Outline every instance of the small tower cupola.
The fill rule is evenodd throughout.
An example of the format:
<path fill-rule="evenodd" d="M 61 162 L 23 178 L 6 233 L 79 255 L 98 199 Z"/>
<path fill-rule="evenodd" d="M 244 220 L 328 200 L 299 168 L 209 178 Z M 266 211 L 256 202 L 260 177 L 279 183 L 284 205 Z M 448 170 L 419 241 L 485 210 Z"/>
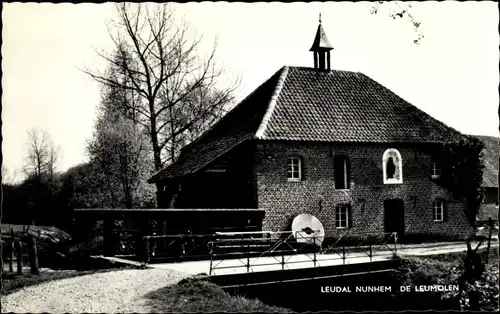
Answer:
<path fill-rule="evenodd" d="M 330 50 L 334 49 L 330 43 L 322 26 L 321 21 L 321 12 L 319 18 L 319 23 L 314 41 L 310 51 L 312 51 L 314 55 L 314 68 L 319 70 L 323 70 L 330 71 Z"/>

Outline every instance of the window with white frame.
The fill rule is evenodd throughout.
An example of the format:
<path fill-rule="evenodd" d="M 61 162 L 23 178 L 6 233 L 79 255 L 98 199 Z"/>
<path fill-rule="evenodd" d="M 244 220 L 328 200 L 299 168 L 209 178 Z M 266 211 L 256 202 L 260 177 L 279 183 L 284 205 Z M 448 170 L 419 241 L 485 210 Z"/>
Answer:
<path fill-rule="evenodd" d="M 402 160 L 401 155 L 398 150 L 392 148 L 386 150 L 383 155 L 382 165 L 383 171 L 383 180 L 384 184 L 395 184 L 402 183 L 403 181 Z"/>
<path fill-rule="evenodd" d="M 440 199 L 438 199 L 434 201 L 433 206 L 433 219 L 435 222 L 439 222 L 444 221 L 444 212 L 445 208 L 444 205 L 444 201 Z"/>
<path fill-rule="evenodd" d="M 437 161 L 433 160 L 431 163 L 432 171 L 432 177 L 433 179 L 437 179 L 440 178 L 441 174 L 441 169 Z"/>
<path fill-rule="evenodd" d="M 335 220 L 336 228 L 346 228 L 350 227 L 351 223 L 350 224 L 351 218 L 350 205 L 348 204 L 340 204 L 336 206 L 335 213 Z"/>
<path fill-rule="evenodd" d="M 297 157 L 292 157 L 288 159 L 288 169 L 287 173 L 288 181 L 301 181 L 302 177 L 302 162 L 301 158 Z"/>

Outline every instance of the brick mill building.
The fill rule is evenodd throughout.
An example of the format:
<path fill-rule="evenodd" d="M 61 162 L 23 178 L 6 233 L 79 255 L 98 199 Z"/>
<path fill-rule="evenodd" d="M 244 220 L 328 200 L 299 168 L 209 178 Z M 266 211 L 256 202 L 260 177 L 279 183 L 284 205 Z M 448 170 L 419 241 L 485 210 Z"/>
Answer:
<path fill-rule="evenodd" d="M 330 69 L 330 52 L 332 48 L 320 23 L 311 50 L 314 56 L 314 68 L 285 66 L 273 75 L 198 139 L 182 149 L 177 161 L 154 175 L 148 182 L 164 185 L 164 199 L 158 206 L 162 208 L 191 209 L 256 209 L 263 210 L 262 229 L 273 231 L 289 230 L 291 222 L 298 214 L 307 213 L 314 215 L 322 222 L 327 237 L 345 234 L 398 232 L 402 235 L 467 236 L 472 232 L 464 212 L 465 200 L 454 198 L 452 193 L 439 185 L 440 167 L 434 160 L 436 148 L 447 140 L 462 138 L 462 134 L 426 114 L 363 73 Z M 183 222 L 187 226 L 195 220 L 195 215 Z"/>

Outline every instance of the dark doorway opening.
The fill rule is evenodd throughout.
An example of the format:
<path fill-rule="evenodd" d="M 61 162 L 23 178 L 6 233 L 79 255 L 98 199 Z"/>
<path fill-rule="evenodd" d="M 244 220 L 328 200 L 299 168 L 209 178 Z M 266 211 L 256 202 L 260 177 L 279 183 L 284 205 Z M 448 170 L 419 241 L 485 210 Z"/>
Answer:
<path fill-rule="evenodd" d="M 403 238 L 405 229 L 404 208 L 404 204 L 403 200 L 399 199 L 390 199 L 384 201 L 384 231 L 386 234 L 396 232 L 398 233 L 398 238 Z M 386 235 L 387 237 L 391 235 Z"/>

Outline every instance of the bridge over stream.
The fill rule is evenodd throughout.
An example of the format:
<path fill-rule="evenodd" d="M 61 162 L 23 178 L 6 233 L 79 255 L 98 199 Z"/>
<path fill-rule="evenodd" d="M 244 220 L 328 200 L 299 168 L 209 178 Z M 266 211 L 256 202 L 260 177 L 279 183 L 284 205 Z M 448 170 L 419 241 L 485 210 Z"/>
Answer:
<path fill-rule="evenodd" d="M 196 235 L 156 236 L 144 237 L 149 246 L 165 244 L 162 248 L 175 247 L 174 243 L 189 243 L 193 238 L 212 249 L 204 256 L 197 253 L 196 246 L 184 246 L 183 251 L 184 255 L 174 258 L 165 255 L 166 250 L 149 251 L 149 261 L 135 261 L 132 256 L 112 257 L 101 257 L 115 262 L 142 265 L 151 268 L 169 269 L 207 278 L 225 288 L 242 286 L 263 285 L 281 282 L 295 282 L 381 273 L 391 273 L 400 264 L 400 258 L 407 256 L 425 256 L 466 251 L 466 245 L 462 242 L 447 242 L 412 244 L 398 244 L 396 233 L 387 234 L 384 238 L 368 236 L 362 239 L 353 240 L 348 237 L 324 238 L 322 242 L 328 244 L 314 250 L 309 244 L 315 240 L 312 236 L 305 242 L 297 242 L 290 232 L 250 232 L 246 233 L 221 233 L 204 237 Z M 491 243 L 492 249 L 498 250 L 498 239 Z M 486 242 L 482 242 L 481 247 L 486 247 Z M 480 243 L 471 242 L 474 247 Z M 281 235 L 281 238 L 272 238 L 277 235 Z"/>
<path fill-rule="evenodd" d="M 302 232 L 290 232 L 254 231 L 252 232 L 219 232 L 209 235 L 157 235 L 144 237 L 147 254 L 144 264 L 148 267 L 170 269 L 195 275 L 202 274 L 223 287 L 319 279 L 367 273 L 386 272 L 392 271 L 399 263 L 397 233 L 388 233 L 381 236 L 368 235 L 353 237 L 348 236 L 332 237 L 318 237 Z M 176 256 L 172 256 L 172 251 L 181 250 Z"/>

